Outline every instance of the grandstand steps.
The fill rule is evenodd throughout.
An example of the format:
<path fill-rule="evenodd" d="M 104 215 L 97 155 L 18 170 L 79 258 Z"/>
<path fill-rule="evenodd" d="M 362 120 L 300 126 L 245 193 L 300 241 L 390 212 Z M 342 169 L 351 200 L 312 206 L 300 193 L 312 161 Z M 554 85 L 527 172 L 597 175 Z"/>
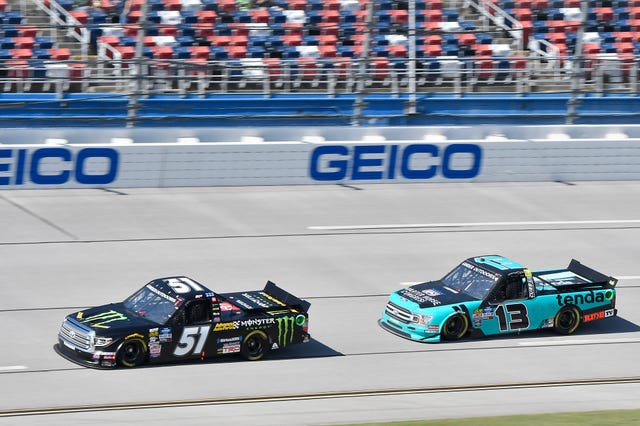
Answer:
<path fill-rule="evenodd" d="M 53 37 L 55 47 L 62 48 L 66 48 L 70 49 L 72 58 L 80 58 L 81 47 L 78 42 L 66 36 L 66 30 L 59 28 L 55 29 L 51 26 L 49 18 L 47 14 L 38 8 L 36 4 L 30 1 L 14 0 L 8 0 L 7 5 L 9 10 L 20 11 L 23 18 L 22 25 L 34 26 L 40 29 L 39 34 L 41 36 Z"/>

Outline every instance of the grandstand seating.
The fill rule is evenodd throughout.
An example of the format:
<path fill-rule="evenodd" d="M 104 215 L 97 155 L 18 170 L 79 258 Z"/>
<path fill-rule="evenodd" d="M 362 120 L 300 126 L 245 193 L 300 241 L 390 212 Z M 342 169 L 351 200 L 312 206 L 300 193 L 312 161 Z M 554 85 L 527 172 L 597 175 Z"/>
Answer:
<path fill-rule="evenodd" d="M 365 41 L 368 0 L 273 0 L 275 7 L 246 9 L 234 0 L 149 0 L 147 19 L 152 24 L 146 32 L 142 50 L 145 57 L 159 61 L 184 60 L 197 65 L 207 61 L 228 61 L 238 67 L 240 77 L 255 80 L 263 78 L 278 82 L 286 72 L 300 83 L 314 85 L 328 76 L 342 80 L 351 79 L 355 66 L 348 61 L 360 57 Z M 524 52 L 517 49 L 515 43 L 500 41 L 497 32 L 478 30 L 476 22 L 466 20 L 461 8 L 451 8 L 440 0 L 416 0 L 418 31 L 415 54 L 422 82 L 434 81 L 438 83 L 465 72 L 478 81 L 493 82 L 507 79 L 510 70 L 521 70 Z M 493 0 L 493 4 L 523 25 L 525 46 L 544 52 L 554 45 L 559 56 L 574 55 L 580 12 L 580 0 Z M 631 59 L 639 53 L 640 0 L 590 0 L 583 42 L 583 51 L 593 59 L 605 54 Z M 406 75 L 409 44 L 407 29 L 409 18 L 406 1 L 377 0 L 373 16 L 375 26 L 368 37 L 370 81 L 387 84 L 390 77 L 401 78 Z M 111 25 L 114 6 L 108 2 L 102 2 L 102 8 L 75 8 L 70 0 L 59 1 L 72 18 L 90 30 L 92 42 L 100 60 L 129 60 L 135 56 L 143 0 L 133 0 L 123 25 Z M 73 59 L 70 50 L 57 47 L 52 37 L 43 37 L 35 26 L 24 24 L 20 12 L 7 9 L 5 0 L 0 0 L 0 58 L 7 60 L 69 61 Z M 23 69 L 24 62 L 15 62 L 15 69 Z M 284 67 L 276 73 L 276 65 Z"/>

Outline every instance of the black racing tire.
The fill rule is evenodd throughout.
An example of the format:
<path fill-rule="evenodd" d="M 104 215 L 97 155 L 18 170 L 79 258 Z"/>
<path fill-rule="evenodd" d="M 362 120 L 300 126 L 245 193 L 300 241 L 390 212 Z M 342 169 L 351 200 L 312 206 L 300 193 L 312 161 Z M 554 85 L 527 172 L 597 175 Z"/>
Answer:
<path fill-rule="evenodd" d="M 244 337 L 241 347 L 241 355 L 247 360 L 256 361 L 261 359 L 269 349 L 268 344 L 269 340 L 265 332 L 260 330 L 254 330 Z"/>
<path fill-rule="evenodd" d="M 574 333 L 581 323 L 581 315 L 580 311 L 577 307 L 572 305 L 567 305 L 569 306 L 565 306 L 559 310 L 554 319 L 553 327 L 554 331 L 560 334 L 564 335 L 568 335 Z"/>
<path fill-rule="evenodd" d="M 466 335 L 469 330 L 469 321 L 467 316 L 463 314 L 459 313 L 454 315 L 453 315 L 446 320 L 442 327 L 441 335 L 444 340 L 452 341 L 461 339 Z"/>
<path fill-rule="evenodd" d="M 117 351 L 117 363 L 122 366 L 130 368 L 138 366 L 142 364 L 146 361 L 147 353 L 145 342 L 140 339 L 134 338 L 125 341 Z"/>

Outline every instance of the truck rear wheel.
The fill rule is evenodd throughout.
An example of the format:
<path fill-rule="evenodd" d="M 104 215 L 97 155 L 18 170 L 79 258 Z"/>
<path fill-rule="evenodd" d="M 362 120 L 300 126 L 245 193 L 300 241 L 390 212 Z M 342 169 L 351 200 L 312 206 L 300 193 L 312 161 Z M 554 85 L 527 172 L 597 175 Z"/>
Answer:
<path fill-rule="evenodd" d="M 268 337 L 262 330 L 254 330 L 244 337 L 241 349 L 241 354 L 245 359 L 253 361 L 261 359 L 268 350 Z"/>
<path fill-rule="evenodd" d="M 442 327 L 441 335 L 444 340 L 458 340 L 464 337 L 469 329 L 469 322 L 467 318 L 464 314 L 455 314 L 448 318 Z"/>
<path fill-rule="evenodd" d="M 559 310 L 554 319 L 554 329 L 557 333 L 565 335 L 571 334 L 577 329 L 581 322 L 581 318 L 579 309 L 575 306 L 565 306 Z"/>

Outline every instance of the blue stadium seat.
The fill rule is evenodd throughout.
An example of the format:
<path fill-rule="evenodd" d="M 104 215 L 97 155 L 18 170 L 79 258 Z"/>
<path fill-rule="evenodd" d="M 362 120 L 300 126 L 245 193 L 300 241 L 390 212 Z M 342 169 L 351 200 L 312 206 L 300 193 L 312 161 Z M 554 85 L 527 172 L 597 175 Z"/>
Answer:
<path fill-rule="evenodd" d="M 252 58 L 264 58 L 265 56 L 265 48 L 262 46 L 247 46 L 247 57 Z"/>
<path fill-rule="evenodd" d="M 174 49 L 174 57 L 177 59 L 187 59 L 191 58 L 191 51 L 190 51 L 188 46 L 181 45 L 183 46 L 175 46 Z"/>
<path fill-rule="evenodd" d="M 51 37 L 43 36 L 37 36 L 34 38 L 34 42 L 37 47 L 43 49 L 48 49 L 52 48 L 54 43 L 52 38 Z"/>
<path fill-rule="evenodd" d="M 6 24 L 14 25 L 18 25 L 22 23 L 22 16 L 20 12 L 18 11 L 6 11 L 5 13 L 5 17 L 4 19 Z"/>
<path fill-rule="evenodd" d="M 38 59 L 51 59 L 51 54 L 49 53 L 49 49 L 36 48 L 32 50 L 32 52 L 33 58 Z"/>
<path fill-rule="evenodd" d="M 198 17 L 195 12 L 196 11 L 190 10 L 184 10 L 180 12 L 183 24 L 190 24 L 197 23 L 198 21 Z"/>
<path fill-rule="evenodd" d="M 194 40 L 192 36 L 186 36 L 182 35 L 184 36 L 176 36 L 175 39 L 177 45 L 182 46 L 190 46 L 194 44 Z"/>

